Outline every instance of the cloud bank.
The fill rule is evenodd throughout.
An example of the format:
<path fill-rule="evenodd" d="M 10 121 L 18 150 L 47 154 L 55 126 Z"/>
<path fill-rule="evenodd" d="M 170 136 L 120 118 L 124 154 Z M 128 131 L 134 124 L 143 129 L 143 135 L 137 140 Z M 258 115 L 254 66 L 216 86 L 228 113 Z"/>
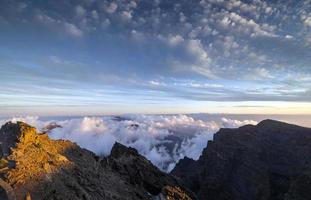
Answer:
<path fill-rule="evenodd" d="M 247 124 L 255 124 L 258 122 L 251 120 L 238 120 L 223 118 L 220 120 L 205 120 L 195 119 L 186 115 L 129 115 L 120 117 L 91 117 L 73 118 L 62 120 L 42 120 L 38 117 L 13 118 L 0 121 L 0 125 L 9 120 L 14 121 L 23 121 L 32 125 L 41 130 L 51 122 L 55 122 L 63 127 L 54 129 L 48 135 L 54 139 L 65 139 L 75 142 L 82 147 L 92 151 L 98 155 L 103 156 L 109 155 L 112 147 L 116 141 L 131 147 L 135 148 L 161 170 L 168 171 L 172 170 L 178 160 L 186 156 L 194 159 L 198 159 L 203 149 L 206 145 L 208 140 L 212 140 L 213 134 L 223 127 L 236 127 Z"/>

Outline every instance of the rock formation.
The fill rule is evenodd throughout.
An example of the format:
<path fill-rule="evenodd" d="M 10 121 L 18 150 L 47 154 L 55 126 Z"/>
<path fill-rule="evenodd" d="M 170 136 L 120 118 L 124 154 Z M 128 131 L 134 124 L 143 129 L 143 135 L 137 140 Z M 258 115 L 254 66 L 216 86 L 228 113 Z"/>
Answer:
<path fill-rule="evenodd" d="M 236 129 L 220 129 L 214 136 L 214 141 L 209 141 L 198 161 L 187 158 L 182 159 L 171 173 L 172 174 L 179 177 L 192 191 L 196 193 L 199 199 L 206 200 L 293 200 L 306 200 L 311 198 L 311 129 L 288 124 L 271 120 L 264 120 L 255 126 L 251 125 L 247 125 Z"/>
<path fill-rule="evenodd" d="M 37 134 L 36 129 L 24 123 L 20 122 L 15 123 L 7 122 L 0 130 L 1 153 L 0 172 L 0 198 L 12 200 L 29 199 L 35 200 L 56 199 L 115 199 L 119 200 L 154 199 L 181 199 L 188 200 L 190 198 L 183 188 L 169 175 L 165 174 L 159 170 L 143 157 L 138 154 L 136 150 L 129 148 L 117 143 L 113 147 L 111 155 L 107 158 L 101 158 L 89 151 L 81 148 L 74 143 L 62 140 L 50 140 L 47 134 Z"/>

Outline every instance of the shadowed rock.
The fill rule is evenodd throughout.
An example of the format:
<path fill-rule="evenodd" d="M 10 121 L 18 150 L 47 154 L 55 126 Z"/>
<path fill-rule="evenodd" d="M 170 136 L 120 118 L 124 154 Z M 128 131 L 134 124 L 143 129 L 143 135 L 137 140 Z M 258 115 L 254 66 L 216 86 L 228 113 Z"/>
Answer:
<path fill-rule="evenodd" d="M 54 129 L 58 128 L 62 128 L 62 126 L 57 124 L 58 123 L 52 122 L 50 123 L 44 127 L 42 128 L 41 132 L 44 133 L 49 133 Z"/>
<path fill-rule="evenodd" d="M 198 161 L 191 160 L 187 158 L 180 161 L 171 173 L 176 176 L 180 177 L 183 182 L 198 195 L 198 199 L 219 200 L 247 200 L 251 199 L 272 200 L 295 200 L 293 199 L 305 200 L 310 199 L 311 186 L 310 181 L 311 157 L 311 129 L 288 124 L 271 120 L 264 120 L 255 126 L 251 125 L 247 125 L 236 129 L 220 129 L 214 136 L 214 140 L 209 142 Z"/>

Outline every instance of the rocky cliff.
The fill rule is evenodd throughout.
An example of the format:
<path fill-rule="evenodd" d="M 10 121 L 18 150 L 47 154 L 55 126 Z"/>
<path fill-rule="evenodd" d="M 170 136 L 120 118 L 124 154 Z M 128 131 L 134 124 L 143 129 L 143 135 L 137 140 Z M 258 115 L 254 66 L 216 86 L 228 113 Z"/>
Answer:
<path fill-rule="evenodd" d="M 206 200 L 269 200 L 304 200 L 311 199 L 311 129 L 288 124 L 271 120 L 265 120 L 254 126 L 248 125 L 235 129 L 220 129 L 214 136 L 214 140 L 209 142 L 198 161 L 196 161 L 186 158 L 180 161 L 171 173 L 181 179 L 192 191 L 196 193 L 199 199 Z"/>
<path fill-rule="evenodd" d="M 0 199 L 20 200 L 21 199 L 60 199 L 108 199 L 126 200 L 147 199 L 182 199 L 187 200 L 191 199 L 183 187 L 181 187 L 173 177 L 160 171 L 134 149 L 126 147 L 117 143 L 113 147 L 111 155 L 107 158 L 101 158 L 89 151 L 81 148 L 74 143 L 62 140 L 52 140 L 45 134 L 41 134 L 37 133 L 36 129 L 22 122 L 13 123 L 9 122 L 2 126 L 0 133 L 1 154 L 0 171 Z"/>

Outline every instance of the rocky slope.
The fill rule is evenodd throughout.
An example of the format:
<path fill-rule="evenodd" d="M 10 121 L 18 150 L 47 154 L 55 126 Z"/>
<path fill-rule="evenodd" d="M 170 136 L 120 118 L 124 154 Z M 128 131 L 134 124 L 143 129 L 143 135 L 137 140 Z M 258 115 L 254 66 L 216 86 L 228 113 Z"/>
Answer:
<path fill-rule="evenodd" d="M 206 200 L 281 200 L 306 200 L 311 198 L 311 129 L 288 124 L 271 120 L 264 120 L 255 126 L 249 125 L 241 127 L 237 129 L 222 129 L 214 135 L 214 140 L 209 142 L 198 161 L 196 161 L 186 158 L 180 161 L 171 173 L 181 179 L 192 191 L 196 193 L 199 199 Z"/>
<path fill-rule="evenodd" d="M 111 155 L 107 158 L 102 159 L 91 152 L 81 148 L 74 143 L 62 140 L 52 140 L 45 134 L 36 133 L 36 129 L 22 122 L 13 123 L 9 122 L 2 126 L 0 133 L 0 142 L 1 146 L 0 151 L 1 158 L 0 167 L 0 199 L 36 199 L 60 199 L 115 199 L 119 200 L 154 199 L 182 199 L 187 200 L 191 199 L 189 196 L 190 192 L 185 192 L 185 189 L 179 185 L 173 177 L 160 171 L 134 149 L 126 147 L 117 143 L 113 147 Z"/>

